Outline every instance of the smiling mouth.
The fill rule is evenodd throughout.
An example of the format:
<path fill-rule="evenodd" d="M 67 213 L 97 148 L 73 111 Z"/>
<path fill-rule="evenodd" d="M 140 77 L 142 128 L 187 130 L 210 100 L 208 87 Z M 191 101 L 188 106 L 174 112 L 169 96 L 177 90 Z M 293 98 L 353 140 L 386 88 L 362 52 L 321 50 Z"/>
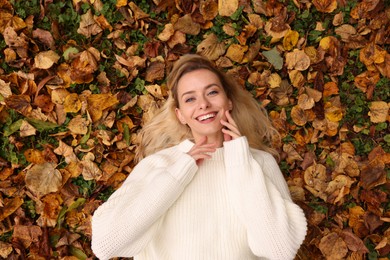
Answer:
<path fill-rule="evenodd" d="M 196 118 L 198 121 L 204 121 L 208 119 L 213 118 L 215 117 L 217 113 L 213 112 L 214 113 L 205 114 L 207 115 L 202 115 Z"/>

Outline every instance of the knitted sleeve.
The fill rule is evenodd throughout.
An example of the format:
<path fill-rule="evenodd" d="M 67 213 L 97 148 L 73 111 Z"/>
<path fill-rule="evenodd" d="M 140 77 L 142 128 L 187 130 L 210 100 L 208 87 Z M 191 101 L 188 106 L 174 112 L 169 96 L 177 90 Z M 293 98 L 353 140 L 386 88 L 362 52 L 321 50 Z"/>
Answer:
<path fill-rule="evenodd" d="M 164 154 L 158 154 L 150 156 L 141 161 L 133 170 L 129 176 L 120 188 L 112 194 L 110 198 L 96 210 L 92 218 L 92 250 L 99 259 L 108 259 L 114 257 L 131 257 L 139 253 L 147 244 L 158 229 L 159 223 L 158 219 L 164 214 L 180 195 L 193 177 L 197 169 L 196 163 L 191 156 L 177 150 L 170 149 L 171 152 Z"/>
<path fill-rule="evenodd" d="M 293 259 L 305 237 L 307 228 L 305 216 L 301 208 L 292 202 L 287 185 L 275 159 L 269 154 L 265 152 L 249 148 L 246 137 L 240 137 L 240 138 L 224 143 L 225 151 L 225 161 L 228 177 L 229 194 L 233 203 L 236 213 L 247 229 L 248 243 L 252 251 L 255 255 L 269 259 Z"/>

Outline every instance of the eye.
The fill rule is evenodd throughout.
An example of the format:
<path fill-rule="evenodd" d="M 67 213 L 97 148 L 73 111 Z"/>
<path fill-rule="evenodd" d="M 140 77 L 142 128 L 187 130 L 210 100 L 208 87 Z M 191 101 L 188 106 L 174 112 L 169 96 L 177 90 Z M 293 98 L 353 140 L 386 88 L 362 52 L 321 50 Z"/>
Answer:
<path fill-rule="evenodd" d="M 185 103 L 187 103 L 191 102 L 195 100 L 195 98 L 191 97 L 185 99 Z"/>
<path fill-rule="evenodd" d="M 217 90 L 212 90 L 207 94 L 210 96 L 211 96 L 215 95 L 219 93 Z"/>

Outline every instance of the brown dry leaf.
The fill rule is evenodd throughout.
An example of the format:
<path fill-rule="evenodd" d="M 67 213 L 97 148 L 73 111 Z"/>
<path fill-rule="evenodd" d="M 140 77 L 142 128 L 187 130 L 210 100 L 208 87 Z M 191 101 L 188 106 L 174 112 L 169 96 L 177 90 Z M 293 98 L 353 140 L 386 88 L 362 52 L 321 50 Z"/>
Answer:
<path fill-rule="evenodd" d="M 158 35 L 158 39 L 159 39 L 164 42 L 168 41 L 174 34 L 175 32 L 174 26 L 172 24 L 168 23 L 169 24 L 165 24 L 164 28 L 160 34 Z"/>
<path fill-rule="evenodd" d="M 283 48 L 288 51 L 292 50 L 296 45 L 298 42 L 299 37 L 299 33 L 298 32 L 293 30 L 289 30 L 286 34 L 283 39 Z"/>
<path fill-rule="evenodd" d="M 218 11 L 220 16 L 231 16 L 238 8 L 238 0 L 219 0 L 218 3 Z"/>
<path fill-rule="evenodd" d="M 319 12 L 328 13 L 330 13 L 334 11 L 337 7 L 337 0 L 313 0 L 313 3 L 316 8 Z"/>
<path fill-rule="evenodd" d="M 68 125 L 68 129 L 70 130 L 72 134 L 77 135 L 83 135 L 87 134 L 88 130 L 88 127 L 90 123 L 88 120 L 80 115 L 77 115 L 77 116 L 71 119 Z"/>
<path fill-rule="evenodd" d="M 370 117 L 370 121 L 374 123 L 380 123 L 385 122 L 388 120 L 389 116 L 389 104 L 383 101 L 372 101 L 369 107 L 370 109 L 371 110 L 367 113 Z"/>
<path fill-rule="evenodd" d="M 158 99 L 164 99 L 164 95 L 165 96 L 160 85 L 156 84 L 152 85 L 149 85 L 145 86 L 145 88 L 148 92 L 149 93 L 153 96 Z"/>
<path fill-rule="evenodd" d="M 348 248 L 350 250 L 354 252 L 367 253 L 369 252 L 368 248 L 365 246 L 364 242 L 349 229 L 344 229 L 340 235 L 342 237 Z"/>
<path fill-rule="evenodd" d="M 302 50 L 296 49 L 294 49 L 293 52 L 288 52 L 286 55 L 286 64 L 287 68 L 291 70 L 294 69 L 299 71 L 303 71 L 309 68 L 310 64 L 310 59 L 308 55 Z"/>
<path fill-rule="evenodd" d="M 186 14 L 178 19 L 176 23 L 174 25 L 174 29 L 177 30 L 178 30 L 186 34 L 194 35 L 198 35 L 200 31 L 200 24 L 194 22 L 190 14 Z"/>
<path fill-rule="evenodd" d="M 364 0 L 362 1 L 361 1 L 352 9 L 350 13 L 351 17 L 355 19 L 368 18 L 375 10 L 378 6 L 380 7 L 381 0 Z"/>
<path fill-rule="evenodd" d="M 315 103 L 313 98 L 310 97 L 306 94 L 301 94 L 298 98 L 298 105 L 301 109 L 306 110 L 313 108 Z"/>
<path fill-rule="evenodd" d="M 42 164 L 37 164 L 31 167 L 26 173 L 25 179 L 26 185 L 31 191 L 39 197 L 43 196 L 49 193 L 58 191 L 62 184 L 62 176 L 60 172 L 55 168 L 55 164 L 50 162 L 46 162 Z"/>
<path fill-rule="evenodd" d="M 57 223 L 58 216 L 62 207 L 61 206 L 63 202 L 63 200 L 59 194 L 57 193 L 50 193 L 43 198 L 36 208 L 37 213 L 41 215 L 40 216 L 37 221 L 37 224 L 42 227 L 54 227 Z"/>
<path fill-rule="evenodd" d="M 326 168 L 324 165 L 320 164 L 315 164 L 310 166 L 305 170 L 304 175 L 305 187 L 315 196 L 321 198 L 326 201 L 327 197 L 328 196 L 324 193 L 327 187 L 327 179 Z"/>
<path fill-rule="evenodd" d="M 34 104 L 38 106 L 42 111 L 48 113 L 52 111 L 53 111 L 54 107 L 54 103 L 51 101 L 51 97 L 49 95 L 43 94 L 44 95 L 39 95 L 35 97 L 34 102 Z"/>
<path fill-rule="evenodd" d="M 329 156 L 335 164 L 335 167 L 334 172 L 339 174 L 344 173 L 351 177 L 357 177 L 360 175 L 360 171 L 359 166 L 352 156 L 349 154 L 345 153 L 341 153 L 341 156 L 339 153 L 333 152 L 329 154 Z"/>
<path fill-rule="evenodd" d="M 67 113 L 77 113 L 81 108 L 82 104 L 78 96 L 79 95 L 75 93 L 71 93 L 65 97 L 65 99 L 63 103 L 64 107 L 64 112 Z"/>
<path fill-rule="evenodd" d="M 307 117 L 304 109 L 303 109 L 298 105 L 297 105 L 293 107 L 291 111 L 291 117 L 294 123 L 299 126 L 303 126 L 308 122 L 308 118 Z"/>
<path fill-rule="evenodd" d="M 332 21 L 332 24 L 335 26 L 340 26 L 344 21 L 344 13 L 342 12 L 338 12 L 340 13 L 337 13 L 334 17 Z"/>
<path fill-rule="evenodd" d="M 12 198 L 5 198 L 3 202 L 3 206 L 1 207 L 0 208 L 0 221 L 2 221 L 9 216 L 15 212 L 20 207 L 21 207 L 24 201 L 22 198 L 18 197 L 14 197 Z"/>
<path fill-rule="evenodd" d="M 157 61 L 153 62 L 152 61 L 146 70 L 145 80 L 149 82 L 154 82 L 154 81 L 163 79 L 165 75 L 165 63 Z"/>
<path fill-rule="evenodd" d="M 282 78 L 278 75 L 280 74 L 274 73 L 273 73 L 269 76 L 268 81 L 269 86 L 271 89 L 275 88 L 280 87 L 280 86 L 282 82 Z"/>
<path fill-rule="evenodd" d="M 384 62 L 385 61 L 385 57 L 387 53 L 386 50 L 383 49 L 379 46 L 372 42 L 371 42 L 362 49 L 359 56 L 361 62 L 362 62 L 368 67 L 373 64 L 379 64 Z"/>
<path fill-rule="evenodd" d="M 36 135 L 36 129 L 30 124 L 25 120 L 22 120 L 22 123 L 20 127 L 20 136 L 23 137 L 31 136 Z"/>
<path fill-rule="evenodd" d="M 103 30 L 100 26 L 95 20 L 95 17 L 97 17 L 93 15 L 91 9 L 89 9 L 86 14 L 81 15 L 81 19 L 79 28 L 77 29 L 77 33 L 81 34 L 89 38 L 93 35 L 96 35 L 102 32 Z"/>
<path fill-rule="evenodd" d="M 9 82 L 7 83 L 1 79 L 0 80 L 0 95 L 4 97 L 5 98 L 11 97 L 12 93 L 10 86 L 11 83 Z"/>
<path fill-rule="evenodd" d="M 39 28 L 35 30 L 32 33 L 33 38 L 38 38 L 39 40 L 39 41 L 43 42 L 46 46 L 52 50 L 56 49 L 55 48 L 55 41 L 51 33 L 48 31 Z"/>
<path fill-rule="evenodd" d="M 385 57 L 385 61 L 382 63 L 376 64 L 376 67 L 379 71 L 384 77 L 390 78 L 390 54 L 388 53 L 386 53 Z"/>
<path fill-rule="evenodd" d="M 131 10 L 133 13 L 134 18 L 137 20 L 139 20 L 144 19 L 149 17 L 149 15 L 147 14 L 132 1 L 132 2 L 129 3 L 129 6 Z"/>
<path fill-rule="evenodd" d="M 293 146 L 294 145 L 288 144 L 284 144 L 283 146 L 283 150 L 287 155 L 286 161 L 290 164 L 294 163 L 296 161 L 302 161 L 303 159 L 296 150 Z"/>
<path fill-rule="evenodd" d="M 274 103 L 280 106 L 282 106 L 290 104 L 290 102 L 289 98 L 293 91 L 293 89 L 291 85 L 289 84 L 287 80 L 282 80 L 281 86 L 273 89 L 271 89 L 271 91 L 270 96 Z"/>
<path fill-rule="evenodd" d="M 344 175 L 337 175 L 333 180 L 329 182 L 327 187 L 325 191 L 328 195 L 327 200 L 328 203 L 337 204 L 337 203 L 341 204 L 345 203 L 343 198 L 350 193 L 350 189 L 352 185 L 355 181 L 348 176 Z"/>
<path fill-rule="evenodd" d="M 213 0 L 201 0 L 199 4 L 199 8 L 200 14 L 202 14 L 204 20 L 208 21 L 209 20 L 213 20 L 218 14 L 218 5 L 217 1 Z"/>
<path fill-rule="evenodd" d="M 55 149 L 54 148 L 54 153 L 58 155 L 62 156 L 65 158 L 65 162 L 68 163 L 72 162 L 76 162 L 78 161 L 77 157 L 74 152 L 71 146 L 68 146 L 67 144 L 60 140 L 59 143 L 58 147 Z"/>
<path fill-rule="evenodd" d="M 241 32 L 236 38 L 241 45 L 243 45 L 247 44 L 247 40 L 251 37 L 257 32 L 257 28 L 254 26 L 250 24 L 246 25 L 245 25 Z"/>
<path fill-rule="evenodd" d="M 1 241 L 0 242 L 0 257 L 4 258 L 2 259 L 7 259 L 9 255 L 10 255 L 13 250 L 13 248 L 12 244 Z M 1 11 L 0 13 L 1 15 Z"/>
<path fill-rule="evenodd" d="M 45 162 L 46 161 L 44 157 L 43 153 L 41 150 L 33 149 L 28 149 L 23 153 L 27 161 L 34 164 L 41 164 Z"/>
<path fill-rule="evenodd" d="M 12 237 L 14 238 L 12 239 L 18 240 L 22 243 L 25 248 L 29 248 L 32 243 L 37 243 L 42 235 L 42 230 L 39 226 L 33 225 L 29 226 L 21 225 L 15 225 L 14 228 Z"/>
<path fill-rule="evenodd" d="M 220 42 L 217 36 L 213 33 L 211 33 L 204 36 L 204 40 L 197 46 L 197 53 L 209 59 L 214 61 L 221 57 L 226 51 L 226 46 L 224 42 Z"/>
<path fill-rule="evenodd" d="M 298 88 L 303 87 L 306 81 L 305 78 L 301 72 L 297 70 L 292 70 L 288 72 L 290 81 L 293 86 Z"/>
<path fill-rule="evenodd" d="M 342 259 L 347 255 L 348 251 L 347 245 L 346 244 L 342 238 L 335 232 L 332 232 L 322 237 L 318 246 L 324 256 L 328 259 Z"/>
<path fill-rule="evenodd" d="M 366 165 L 365 165 L 361 168 L 361 172 L 360 185 L 364 188 L 368 190 L 369 190 L 375 187 L 386 183 L 386 174 L 385 167 L 384 163 L 379 159 L 381 158 L 375 158 L 375 159 L 371 161 Z"/>
<path fill-rule="evenodd" d="M 93 153 L 89 152 L 83 158 L 80 163 L 83 167 L 82 174 L 85 180 L 94 180 L 98 181 L 102 176 L 102 172 L 94 161 L 95 159 L 95 157 Z"/>
<path fill-rule="evenodd" d="M 97 121 L 102 117 L 103 111 L 104 110 L 109 108 L 115 105 L 119 102 L 116 97 L 111 94 L 93 94 L 87 97 L 88 104 L 88 112 L 89 112 L 91 116 L 92 122 L 96 122 Z"/>
<path fill-rule="evenodd" d="M 365 212 L 363 208 L 359 206 L 355 206 L 350 208 L 349 209 L 349 213 L 348 224 L 353 230 L 355 234 L 359 237 L 361 237 L 365 235 L 367 229 L 364 225 L 364 222 L 363 217 L 365 214 Z"/>
<path fill-rule="evenodd" d="M 6 105 L 10 108 L 13 109 L 26 116 L 27 115 L 32 111 L 31 100 L 29 96 L 27 95 L 13 95 L 11 96 L 10 96 L 6 99 L 5 100 Z"/>
<path fill-rule="evenodd" d="M 231 44 L 228 49 L 226 55 L 229 59 L 235 62 L 240 63 L 242 62 L 244 56 L 246 51 L 248 50 L 248 46 L 247 45 L 243 46 L 238 44 Z"/>
<path fill-rule="evenodd" d="M 341 40 L 345 42 L 349 42 L 351 39 L 351 37 L 356 35 L 357 34 L 357 30 L 352 25 L 346 24 L 344 24 L 339 27 L 335 29 L 336 34 L 340 35 L 341 36 Z"/>

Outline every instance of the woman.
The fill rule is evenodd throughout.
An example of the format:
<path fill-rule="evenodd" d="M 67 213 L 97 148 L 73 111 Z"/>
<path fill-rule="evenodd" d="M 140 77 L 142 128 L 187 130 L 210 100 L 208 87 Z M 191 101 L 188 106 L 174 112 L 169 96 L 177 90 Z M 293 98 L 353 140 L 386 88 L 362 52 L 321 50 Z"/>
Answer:
<path fill-rule="evenodd" d="M 104 260 L 116 256 L 127 257 L 134 256 L 134 260 L 151 259 L 185 260 L 194 259 L 293 259 L 306 234 L 306 220 L 302 210 L 292 202 L 287 185 L 274 157 L 275 151 L 270 146 L 275 131 L 263 110 L 250 95 L 213 66 L 211 62 L 198 55 L 185 55 L 175 63 L 167 82 L 170 95 L 161 112 L 143 129 L 141 146 L 138 152 L 139 162 L 122 186 L 95 212 L 92 221 L 92 248 L 97 257 Z"/>

